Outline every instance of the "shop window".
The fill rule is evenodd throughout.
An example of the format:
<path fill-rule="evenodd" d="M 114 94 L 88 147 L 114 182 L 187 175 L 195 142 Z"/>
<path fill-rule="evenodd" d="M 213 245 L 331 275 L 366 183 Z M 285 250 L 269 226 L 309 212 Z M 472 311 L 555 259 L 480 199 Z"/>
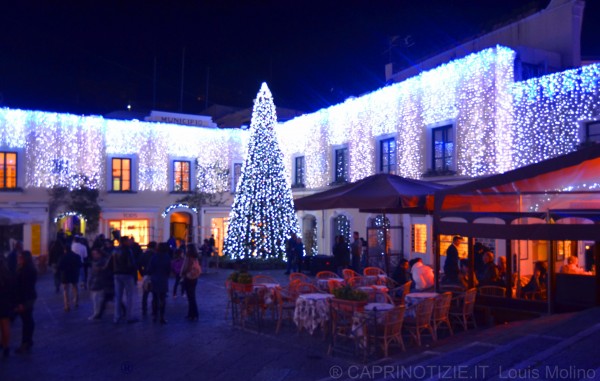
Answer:
<path fill-rule="evenodd" d="M 397 166 L 397 146 L 395 138 L 387 138 L 379 141 L 379 173 L 385 173 L 396 174 Z"/>
<path fill-rule="evenodd" d="M 415 253 L 419 253 L 423 254 L 427 253 L 427 224 L 412 224 L 411 234 L 412 242 L 412 251 Z"/>
<path fill-rule="evenodd" d="M 131 192 L 131 176 L 132 160 L 128 158 L 112 158 L 112 191 L 119 192 Z"/>
<path fill-rule="evenodd" d="M 190 161 L 185 161 L 173 160 L 173 192 L 190 192 L 191 188 Z"/>
<path fill-rule="evenodd" d="M 17 152 L 0 152 L 0 189 L 17 189 Z"/>
<path fill-rule="evenodd" d="M 109 220 L 109 228 L 111 235 L 114 239 L 118 239 L 123 236 L 133 237 L 136 242 L 143 246 L 148 244 L 150 239 L 149 233 L 150 229 L 149 220 L 145 219 L 133 219 L 129 220 Z"/>
<path fill-rule="evenodd" d="M 348 147 L 341 147 L 334 150 L 334 183 L 344 183 L 348 182 L 348 151 Z"/>
<path fill-rule="evenodd" d="M 305 174 L 305 160 L 304 156 L 294 157 L 294 182 L 293 186 L 297 188 L 300 188 L 305 186 L 304 178 Z"/>

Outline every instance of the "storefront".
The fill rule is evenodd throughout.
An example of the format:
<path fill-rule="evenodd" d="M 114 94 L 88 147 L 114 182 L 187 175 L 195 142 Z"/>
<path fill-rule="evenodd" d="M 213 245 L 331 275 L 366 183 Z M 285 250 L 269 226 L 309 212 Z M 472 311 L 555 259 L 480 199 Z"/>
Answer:
<path fill-rule="evenodd" d="M 101 225 L 100 231 L 107 237 L 117 240 L 123 236 L 131 237 L 143 247 L 147 245 L 150 241 L 157 240 L 157 230 L 155 226 L 157 214 L 153 211 L 141 209 L 133 210 L 115 210 L 107 209 L 102 212 Z"/>

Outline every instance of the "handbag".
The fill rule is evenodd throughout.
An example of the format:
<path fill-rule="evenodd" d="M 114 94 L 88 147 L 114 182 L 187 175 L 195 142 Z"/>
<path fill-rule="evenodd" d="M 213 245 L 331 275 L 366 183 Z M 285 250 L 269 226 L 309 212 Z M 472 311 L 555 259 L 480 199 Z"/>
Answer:
<path fill-rule="evenodd" d="M 193 280 L 198 278 L 200 276 L 201 272 L 201 268 L 199 263 L 197 259 L 193 259 L 190 267 L 186 275 L 186 278 L 191 279 Z"/>

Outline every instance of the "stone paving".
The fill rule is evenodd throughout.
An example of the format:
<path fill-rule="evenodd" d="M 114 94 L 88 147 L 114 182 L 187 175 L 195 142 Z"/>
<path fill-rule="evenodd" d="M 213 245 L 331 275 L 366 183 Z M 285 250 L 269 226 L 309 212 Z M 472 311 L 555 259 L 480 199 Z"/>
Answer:
<path fill-rule="evenodd" d="M 428 340 L 422 349 L 409 345 L 406 353 L 393 349 L 389 358 L 364 363 L 352 358 L 327 356 L 328 343 L 319 332 L 312 336 L 305 332 L 298 334 L 293 323 L 287 322 L 279 335 L 274 335 L 274 323 L 266 323 L 260 332 L 234 327 L 229 319 L 225 319 L 226 297 L 224 282 L 231 270 L 213 270 L 213 274 L 202 274 L 197 289 L 200 317 L 198 322 L 186 322 L 187 302 L 180 296 L 167 299 L 167 325 L 154 324 L 150 318 L 142 318 L 139 300 L 141 293 L 137 290 L 134 313 L 142 320 L 135 324 L 112 324 L 112 309 L 101 321 L 91 322 L 87 320 L 92 308 L 88 293 L 83 291 L 79 309 L 63 312 L 61 295 L 54 293 L 51 274 L 41 275 L 38 285 L 39 296 L 35 308 L 36 331 L 34 335 L 35 347 L 30 355 L 11 354 L 9 358 L 0 360 L 0 381 L 35 380 L 184 380 L 190 379 L 268 381 L 287 380 L 462 379 L 600 379 L 600 360 L 598 348 L 600 341 L 600 309 L 592 309 L 582 313 L 547 316 L 539 319 L 462 332 L 433 343 Z M 251 273 L 270 275 L 282 283 L 288 282 L 281 269 Z M 20 339 L 20 321 L 13 325 L 11 347 L 16 347 Z"/>

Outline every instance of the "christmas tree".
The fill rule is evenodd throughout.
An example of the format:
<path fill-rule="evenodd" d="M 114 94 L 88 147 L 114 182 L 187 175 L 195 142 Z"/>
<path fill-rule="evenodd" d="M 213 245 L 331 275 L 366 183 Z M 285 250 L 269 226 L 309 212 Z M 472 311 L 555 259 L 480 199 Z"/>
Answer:
<path fill-rule="evenodd" d="M 285 244 L 292 232 L 298 233 L 298 223 L 294 209 L 291 189 L 284 176 L 283 158 L 274 129 L 276 122 L 276 112 L 271 93 L 266 84 L 263 83 L 254 104 L 250 130 L 250 138 L 246 160 L 244 164 L 230 215 L 229 225 L 224 247 L 224 253 L 232 258 L 247 258 L 251 257 L 270 258 L 282 258 L 285 251 Z"/>

